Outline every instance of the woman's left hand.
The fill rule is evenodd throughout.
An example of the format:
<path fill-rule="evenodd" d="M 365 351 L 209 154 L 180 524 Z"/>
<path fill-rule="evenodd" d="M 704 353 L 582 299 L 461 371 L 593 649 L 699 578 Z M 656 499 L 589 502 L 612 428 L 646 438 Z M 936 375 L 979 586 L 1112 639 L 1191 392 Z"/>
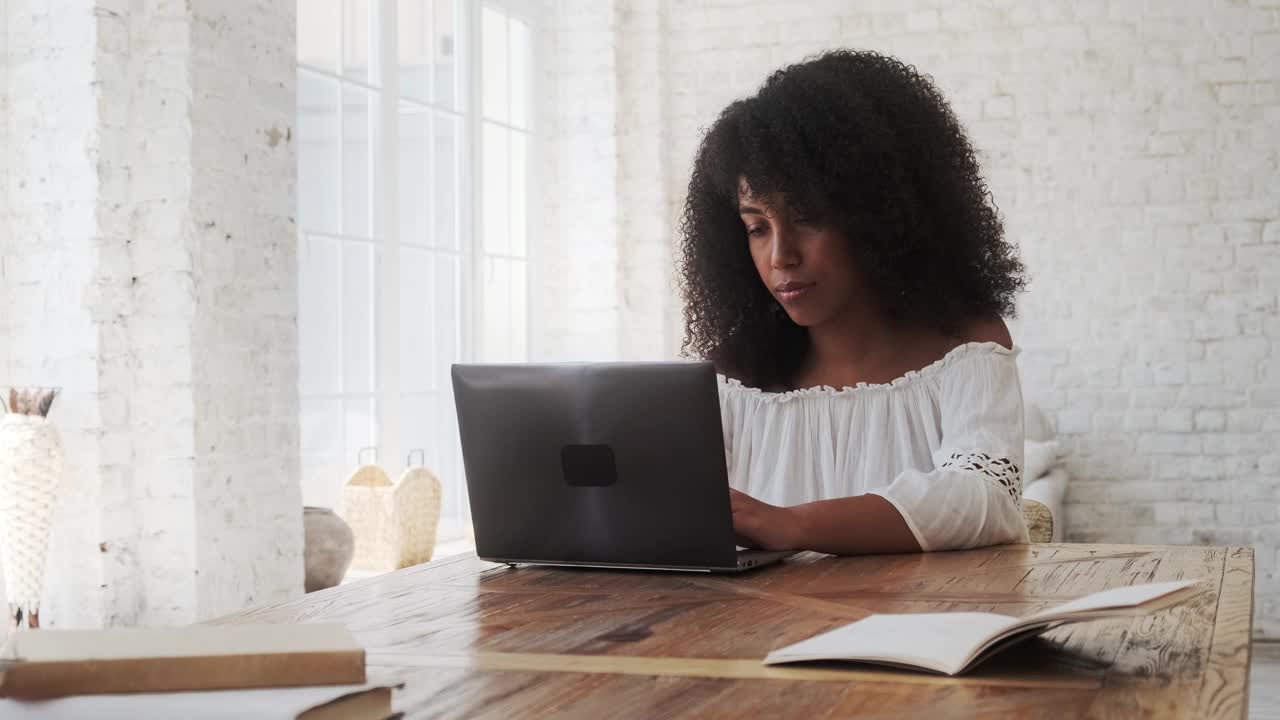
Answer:
<path fill-rule="evenodd" d="M 731 488 L 730 493 L 733 526 L 739 546 L 768 550 L 796 550 L 803 549 L 801 516 L 797 508 L 770 505 Z"/>

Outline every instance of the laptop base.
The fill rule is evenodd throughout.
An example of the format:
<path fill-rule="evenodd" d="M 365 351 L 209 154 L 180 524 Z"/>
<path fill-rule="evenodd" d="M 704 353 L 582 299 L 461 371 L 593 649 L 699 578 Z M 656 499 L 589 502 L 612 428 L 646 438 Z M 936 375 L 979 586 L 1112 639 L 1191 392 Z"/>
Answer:
<path fill-rule="evenodd" d="M 734 567 L 708 566 L 690 566 L 560 561 L 547 561 L 524 559 L 512 559 L 480 557 L 484 561 L 507 565 L 512 567 L 523 566 L 580 567 L 585 568 L 666 571 L 709 573 L 737 573 L 770 565 L 795 553 L 787 551 L 767 551 L 745 550 L 738 553 L 738 565 Z"/>

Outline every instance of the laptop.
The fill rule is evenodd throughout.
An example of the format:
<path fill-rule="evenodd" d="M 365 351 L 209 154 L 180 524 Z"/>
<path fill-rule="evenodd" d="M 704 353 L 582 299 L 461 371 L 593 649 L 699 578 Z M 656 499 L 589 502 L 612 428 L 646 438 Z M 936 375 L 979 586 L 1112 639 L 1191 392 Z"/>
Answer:
<path fill-rule="evenodd" d="M 451 370 L 477 553 L 481 559 L 501 563 L 724 572 L 735 572 L 765 565 L 791 553 L 739 550 L 733 532 L 717 382 L 711 362 L 663 362 L 657 363 L 493 364 L 454 364 Z"/>

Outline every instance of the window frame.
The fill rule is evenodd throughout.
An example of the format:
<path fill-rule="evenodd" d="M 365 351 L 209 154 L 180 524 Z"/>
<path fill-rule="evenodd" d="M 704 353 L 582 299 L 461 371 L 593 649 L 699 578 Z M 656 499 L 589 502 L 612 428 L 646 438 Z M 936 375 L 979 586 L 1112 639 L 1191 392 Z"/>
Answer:
<path fill-rule="evenodd" d="M 420 392 L 405 390 L 401 369 L 402 248 L 400 202 L 401 67 L 398 59 L 398 0 L 371 0 L 368 37 L 376 44 L 376 53 L 370 53 L 368 76 L 356 79 L 345 73 L 348 0 L 340 0 L 338 21 L 337 71 L 297 61 L 299 71 L 338 81 L 340 104 L 347 84 L 373 94 L 370 109 L 377 108 L 377 140 L 372 144 L 369 207 L 371 227 L 368 238 L 330 232 L 306 226 L 299 207 L 298 238 L 300 250 L 310 234 L 368 243 L 373 247 L 373 379 L 370 392 L 307 393 L 299 384 L 300 400 L 341 400 L 339 455 L 342 464 L 353 469 L 360 459 L 343 457 L 348 440 L 347 400 L 373 399 L 371 436 L 378 451 L 378 461 L 394 478 L 411 452 L 402 423 L 404 397 L 419 395 L 452 405 L 452 390 L 446 386 Z M 459 341 L 457 362 L 475 362 L 481 359 L 484 253 L 483 182 L 482 166 L 484 146 L 482 12 L 487 7 L 527 24 L 529 30 L 527 104 L 525 168 L 525 329 L 523 356 L 527 359 L 533 345 L 532 280 L 536 244 L 533 175 L 537 154 L 536 98 L 540 3 L 522 3 L 509 0 L 459 0 L 455 3 L 459 54 L 457 84 L 463 94 L 456 110 L 444 108 L 435 101 L 409 100 L 413 105 L 455 114 L 462 134 L 456 179 L 458 198 L 457 253 L 459 265 Z M 458 477 L 448 479 L 456 490 L 447 507 L 441 507 L 440 543 L 465 539 L 470 520 L 460 447 L 441 443 L 439 453 L 452 452 Z M 345 170 L 343 152 L 345 108 L 339 104 L 339 174 Z M 330 479 L 302 477 L 303 494 Z M 340 347 L 330 349 L 341 354 L 348 339 L 340 330 Z M 344 277 L 348 267 L 342 262 L 339 275 Z M 452 253 L 439 247 L 430 252 Z M 432 7 L 433 0 L 421 0 Z"/>

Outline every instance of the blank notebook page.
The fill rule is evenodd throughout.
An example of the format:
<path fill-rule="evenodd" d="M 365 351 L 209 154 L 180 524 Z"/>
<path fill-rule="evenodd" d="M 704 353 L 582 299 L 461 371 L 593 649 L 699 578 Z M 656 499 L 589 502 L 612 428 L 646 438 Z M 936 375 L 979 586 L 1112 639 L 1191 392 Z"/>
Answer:
<path fill-rule="evenodd" d="M 903 615 L 874 615 L 857 622 L 822 634 L 770 654 L 766 661 L 820 659 L 874 660 L 914 664 L 945 673 L 958 672 L 974 649 L 988 638 L 1016 624 L 1016 618 L 996 614 L 959 612 Z"/>

